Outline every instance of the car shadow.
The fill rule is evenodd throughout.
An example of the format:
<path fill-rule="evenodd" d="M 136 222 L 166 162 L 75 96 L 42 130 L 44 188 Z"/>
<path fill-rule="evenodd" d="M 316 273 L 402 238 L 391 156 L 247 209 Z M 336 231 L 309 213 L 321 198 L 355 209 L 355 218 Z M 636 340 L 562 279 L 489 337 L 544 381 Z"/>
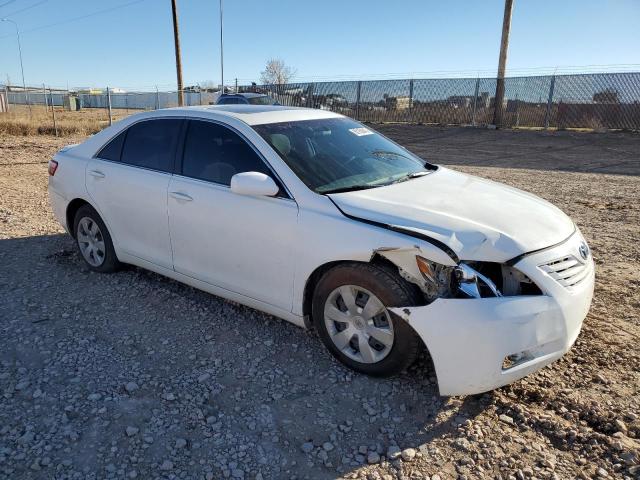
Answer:
<path fill-rule="evenodd" d="M 97 419 L 92 402 L 77 405 L 78 414 L 68 414 L 64 431 L 74 428 L 80 442 L 68 446 L 70 459 L 98 472 L 105 467 L 98 458 L 87 459 L 87 450 L 109 448 L 112 442 L 122 442 L 124 427 L 135 424 L 142 434 L 154 435 L 154 445 L 139 453 L 138 468 L 143 477 L 153 475 L 179 434 L 188 441 L 188 458 L 177 454 L 173 462 L 194 474 L 209 468 L 218 478 L 232 467 L 216 459 L 221 449 L 245 472 L 271 478 L 295 475 L 331 479 L 357 470 L 369 462 L 379 462 L 393 444 L 433 458 L 433 471 L 455 474 L 454 466 L 433 447 L 434 440 L 459 436 L 462 427 L 491 404 L 491 395 L 445 398 L 439 396 L 432 366 L 426 353 L 405 373 L 385 380 L 356 374 L 335 361 L 325 350 L 316 334 L 262 313 L 132 266 L 110 275 L 92 273 L 77 256 L 72 238 L 59 234 L 0 240 L 0 294 L 5 300 L 0 307 L 2 336 L 0 358 L 8 374 L 0 377 L 0 391 L 6 391 L 17 381 L 18 365 L 28 369 L 35 385 L 44 371 L 61 371 L 45 384 L 50 408 L 65 408 L 55 404 L 55 398 L 86 398 L 98 392 L 104 409 Z M 16 432 L 27 428 L 23 421 L 46 429 L 41 400 L 21 392 L 0 405 L 0 418 L 11 418 Z M 138 383 L 135 393 L 122 386 L 131 381 Z M 172 426 L 166 432 L 157 428 L 163 421 Z M 69 364 L 69 358 L 83 359 L 83 365 Z M 23 410 L 32 413 L 26 420 L 18 413 Z M 25 470 L 34 460 L 28 458 L 24 462 Z"/>

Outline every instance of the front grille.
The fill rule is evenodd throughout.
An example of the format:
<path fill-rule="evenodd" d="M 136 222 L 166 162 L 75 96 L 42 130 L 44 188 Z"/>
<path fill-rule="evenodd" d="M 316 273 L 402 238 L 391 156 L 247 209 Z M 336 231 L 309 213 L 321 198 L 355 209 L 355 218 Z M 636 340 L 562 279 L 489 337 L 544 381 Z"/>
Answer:
<path fill-rule="evenodd" d="M 589 264 L 580 260 L 576 257 L 572 255 L 568 255 L 539 266 L 542 270 L 548 274 L 562 285 L 566 287 L 571 287 L 576 285 L 588 277 L 589 271 Z"/>

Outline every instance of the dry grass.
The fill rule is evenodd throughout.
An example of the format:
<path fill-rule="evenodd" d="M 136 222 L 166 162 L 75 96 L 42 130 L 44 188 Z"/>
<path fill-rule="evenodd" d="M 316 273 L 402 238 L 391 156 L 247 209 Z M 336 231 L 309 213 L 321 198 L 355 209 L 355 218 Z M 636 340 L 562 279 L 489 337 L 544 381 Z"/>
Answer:
<path fill-rule="evenodd" d="M 108 126 L 108 113 L 102 109 L 87 109 L 79 111 L 67 111 L 60 107 L 55 108 L 56 123 L 54 127 L 53 115 L 50 108 L 46 109 L 42 106 L 32 106 L 31 111 L 25 106 L 18 106 L 12 105 L 10 111 L 0 114 L 0 134 L 19 136 L 48 135 L 57 135 L 62 137 L 78 135 L 91 135 Z M 125 111 L 117 110 L 112 112 L 114 121 L 122 118 L 135 111 Z"/>

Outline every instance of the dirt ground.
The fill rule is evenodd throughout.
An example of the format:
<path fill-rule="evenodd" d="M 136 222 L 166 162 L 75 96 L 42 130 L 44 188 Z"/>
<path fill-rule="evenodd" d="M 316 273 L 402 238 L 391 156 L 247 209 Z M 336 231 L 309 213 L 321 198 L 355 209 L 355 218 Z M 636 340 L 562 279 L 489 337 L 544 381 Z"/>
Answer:
<path fill-rule="evenodd" d="M 597 266 L 595 299 L 576 345 L 563 359 L 531 376 L 499 390 L 477 396 L 440 398 L 426 358 L 397 378 L 380 380 L 358 375 L 342 367 L 327 354 L 316 335 L 269 316 L 133 267 L 109 276 L 88 272 L 76 255 L 73 242 L 54 220 L 46 200 L 46 161 L 62 145 L 83 140 L 71 138 L 0 136 L 0 445 L 0 478 L 249 478 L 471 479 L 640 478 L 640 275 L 640 135 L 524 132 L 386 125 L 377 128 L 430 161 L 513 185 L 541 196 L 559 206 L 575 220 L 591 246 Z"/>

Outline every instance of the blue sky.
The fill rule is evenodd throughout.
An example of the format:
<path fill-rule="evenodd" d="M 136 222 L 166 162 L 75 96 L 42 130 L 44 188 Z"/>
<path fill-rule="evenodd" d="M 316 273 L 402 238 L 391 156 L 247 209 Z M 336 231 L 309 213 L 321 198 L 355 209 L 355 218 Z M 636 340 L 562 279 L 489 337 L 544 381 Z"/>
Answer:
<path fill-rule="evenodd" d="M 465 1 L 389 0 L 225 0 L 225 79 L 239 78 L 242 84 L 257 79 L 267 60 L 277 56 L 296 69 L 298 80 L 354 78 L 364 74 L 369 78 L 384 78 L 389 74 L 435 72 L 490 76 L 496 70 L 503 9 L 503 0 Z M 7 16 L 19 24 L 21 32 L 26 84 L 47 84 L 55 87 L 112 86 L 130 89 L 158 86 L 162 89 L 175 88 L 175 70 L 170 0 L 43 0 L 0 0 L 0 17 Z M 538 67 L 640 64 L 640 0 L 515 0 L 507 71 L 523 73 Z M 178 0 L 182 46 L 183 72 L 186 85 L 220 79 L 218 0 Z M 20 72 L 14 26 L 3 21 L 0 25 L 0 82 L 4 83 L 8 75 L 13 83 L 20 83 Z M 108 9 L 101 14 L 74 21 L 68 20 Z"/>

